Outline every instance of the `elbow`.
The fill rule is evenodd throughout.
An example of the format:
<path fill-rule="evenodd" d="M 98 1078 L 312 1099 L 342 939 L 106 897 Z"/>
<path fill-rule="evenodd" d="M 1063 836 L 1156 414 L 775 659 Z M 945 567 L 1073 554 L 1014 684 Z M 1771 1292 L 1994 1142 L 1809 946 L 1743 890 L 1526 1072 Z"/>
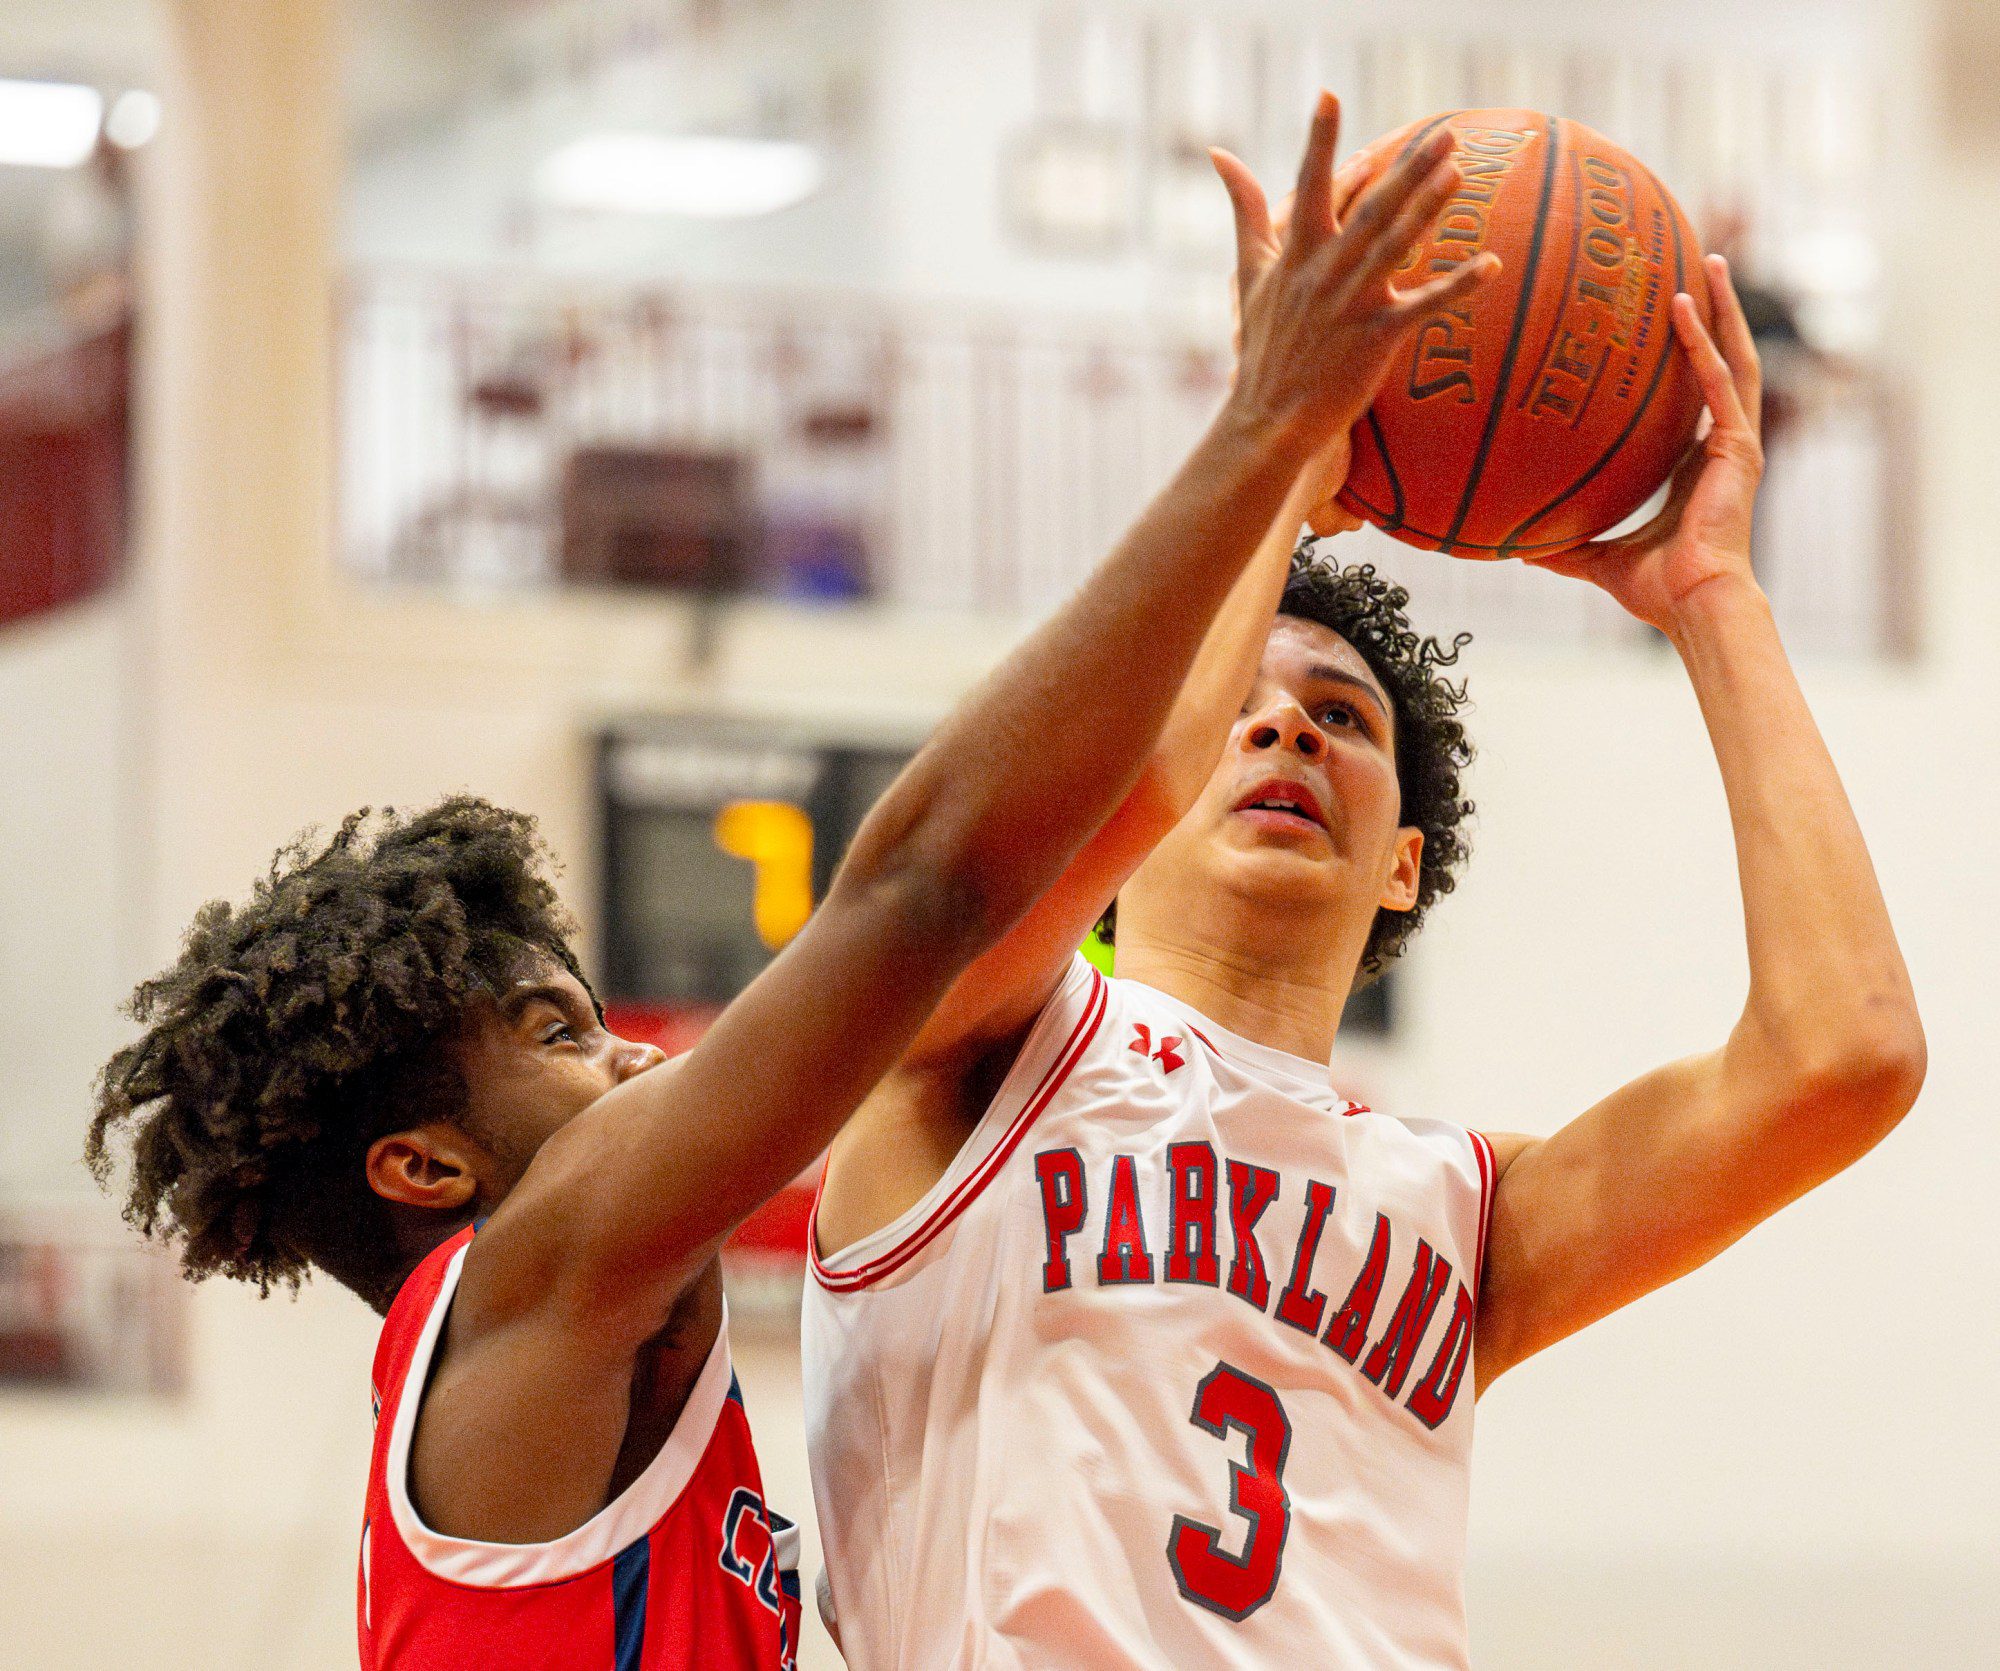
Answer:
<path fill-rule="evenodd" d="M 852 900 L 868 899 L 871 917 L 934 952 L 968 964 L 996 945 L 1061 877 L 1084 843 L 1085 832 L 1050 827 L 1052 819 L 1014 819 L 964 830 L 951 823 L 935 829 L 915 826 L 864 851 L 858 839 L 835 883 Z"/>
<path fill-rule="evenodd" d="M 1838 1088 L 1851 1100 L 1883 1119 L 1885 1132 L 1912 1108 L 1923 1086 L 1928 1066 L 1928 1047 L 1922 1023 L 1913 1000 L 1906 998 L 1894 1002 L 1878 1000 L 1857 1018 L 1848 1035 L 1847 1047 L 1838 1060 Z"/>
<path fill-rule="evenodd" d="M 1877 1117 L 1884 1135 L 1912 1109 L 1924 1085 L 1928 1066 L 1928 1045 L 1920 1019 L 1912 1004 L 1906 1016 L 1871 1042 L 1854 1063 L 1851 1082 L 1860 1098 Z"/>
<path fill-rule="evenodd" d="M 1927 1073 L 1927 1042 L 1914 1003 L 1884 1004 L 1857 1017 L 1823 1048 L 1802 1053 L 1789 1065 L 1782 1102 L 1787 1108 L 1806 1117 L 1816 1131 L 1843 1151 L 1842 1164 L 1850 1163 L 1885 1137 L 1915 1105 Z"/>
<path fill-rule="evenodd" d="M 866 819 L 837 871 L 825 905 L 838 899 L 859 908 L 884 931 L 908 943 L 944 953 L 961 947 L 974 956 L 1005 930 L 992 925 L 1005 912 L 992 878 L 979 862 L 978 843 L 941 838 L 935 822 L 896 803 L 894 790 Z"/>

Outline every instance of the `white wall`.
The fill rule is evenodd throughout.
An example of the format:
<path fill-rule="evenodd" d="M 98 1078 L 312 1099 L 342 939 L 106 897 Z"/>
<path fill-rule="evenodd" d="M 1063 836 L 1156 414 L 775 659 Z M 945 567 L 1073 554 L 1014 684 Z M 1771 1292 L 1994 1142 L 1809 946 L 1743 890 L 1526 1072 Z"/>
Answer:
<path fill-rule="evenodd" d="M 129 720 L 132 687 L 124 667 L 132 645 L 127 612 L 116 598 L 65 609 L 0 629 L 0 830 L 0 1064 L 0 1194 L 82 1188 L 80 1093 L 123 1032 L 114 1010 L 126 987 L 130 953 L 131 843 L 138 761 Z"/>
<path fill-rule="evenodd" d="M 1923 1001 L 1934 1067 L 1920 1107 L 1882 1149 L 1694 1276 L 1531 1362 L 1498 1384 L 1479 1409 L 1472 1574 L 1477 1623 L 1492 1664 L 1603 1663 L 1585 1650 L 1631 1600 L 1657 1620 L 1670 1593 L 1680 1632 L 1623 1642 L 1629 1665 L 1974 1665 L 1971 1637 L 1947 1650 L 1936 1630 L 1994 1624 L 1992 1556 L 2000 1455 L 1977 1431 L 2000 1388 L 2000 1361 L 1967 1255 L 2000 1175 L 2000 1144 L 1984 1107 L 1992 1031 L 1984 1007 L 2000 967 L 1981 927 L 1994 920 L 1990 838 L 1954 842 L 1941 827 L 1990 819 L 1993 790 L 1965 780 L 1969 761 L 1992 758 L 1992 725 L 1941 722 L 1980 705 L 1991 676 L 1906 679 L 1809 668 L 1807 684 L 1869 836 Z M 1419 968 L 1416 1031 L 1407 1045 L 1413 1105 L 1538 1132 L 1649 1065 L 1720 1041 L 1742 990 L 1743 962 L 1723 812 L 1694 708 L 1673 670 L 1611 677 L 1546 670 L 1481 679 L 1481 834 L 1467 885 L 1440 916 Z M 1859 1628 L 1888 1615 L 1900 1637 Z M 1945 810 L 1958 784 L 1971 807 Z M 1938 1612 L 1940 1585 L 1959 1598 Z"/>

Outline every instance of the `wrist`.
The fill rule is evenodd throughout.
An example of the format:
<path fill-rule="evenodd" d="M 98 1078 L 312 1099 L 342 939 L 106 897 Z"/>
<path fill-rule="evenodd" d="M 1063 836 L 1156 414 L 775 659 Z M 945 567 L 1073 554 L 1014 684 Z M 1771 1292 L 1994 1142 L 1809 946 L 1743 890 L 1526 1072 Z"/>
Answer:
<path fill-rule="evenodd" d="M 1269 423 L 1245 407 L 1226 402 L 1199 443 L 1192 462 L 1204 487 L 1198 490 L 1211 509 L 1238 526 L 1265 526 L 1289 514 L 1289 506 L 1310 455 L 1290 430 Z"/>
<path fill-rule="evenodd" d="M 1211 442 L 1242 461 L 1283 471 L 1289 486 L 1314 453 L 1313 440 L 1298 414 L 1282 415 L 1256 406 L 1240 394 L 1240 386 L 1226 399 L 1209 431 Z"/>
<path fill-rule="evenodd" d="M 1769 599 L 1748 569 L 1713 575 L 1699 582 L 1676 601 L 1662 630 L 1685 658 L 1692 647 L 1743 625 L 1770 625 L 1774 619 Z"/>

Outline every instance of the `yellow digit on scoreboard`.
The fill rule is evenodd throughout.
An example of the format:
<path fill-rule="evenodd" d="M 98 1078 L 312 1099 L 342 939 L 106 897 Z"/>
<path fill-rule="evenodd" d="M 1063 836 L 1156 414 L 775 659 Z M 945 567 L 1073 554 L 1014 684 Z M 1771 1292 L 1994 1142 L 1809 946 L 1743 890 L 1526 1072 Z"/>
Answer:
<path fill-rule="evenodd" d="M 813 825 L 807 814 L 794 803 L 775 801 L 733 801 L 717 812 L 712 831 L 718 848 L 751 864 L 754 872 L 754 924 L 761 941 L 775 953 L 802 929 L 812 910 Z"/>

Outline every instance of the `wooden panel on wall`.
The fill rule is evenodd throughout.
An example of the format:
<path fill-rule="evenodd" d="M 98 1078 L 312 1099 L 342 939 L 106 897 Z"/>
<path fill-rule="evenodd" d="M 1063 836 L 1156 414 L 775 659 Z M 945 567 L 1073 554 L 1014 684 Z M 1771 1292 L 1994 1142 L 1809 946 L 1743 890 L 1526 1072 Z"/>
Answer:
<path fill-rule="evenodd" d="M 0 371 L 0 624 L 86 598 L 107 585 L 122 568 L 127 518 L 130 325 L 122 322 L 101 333 L 51 349 Z"/>

